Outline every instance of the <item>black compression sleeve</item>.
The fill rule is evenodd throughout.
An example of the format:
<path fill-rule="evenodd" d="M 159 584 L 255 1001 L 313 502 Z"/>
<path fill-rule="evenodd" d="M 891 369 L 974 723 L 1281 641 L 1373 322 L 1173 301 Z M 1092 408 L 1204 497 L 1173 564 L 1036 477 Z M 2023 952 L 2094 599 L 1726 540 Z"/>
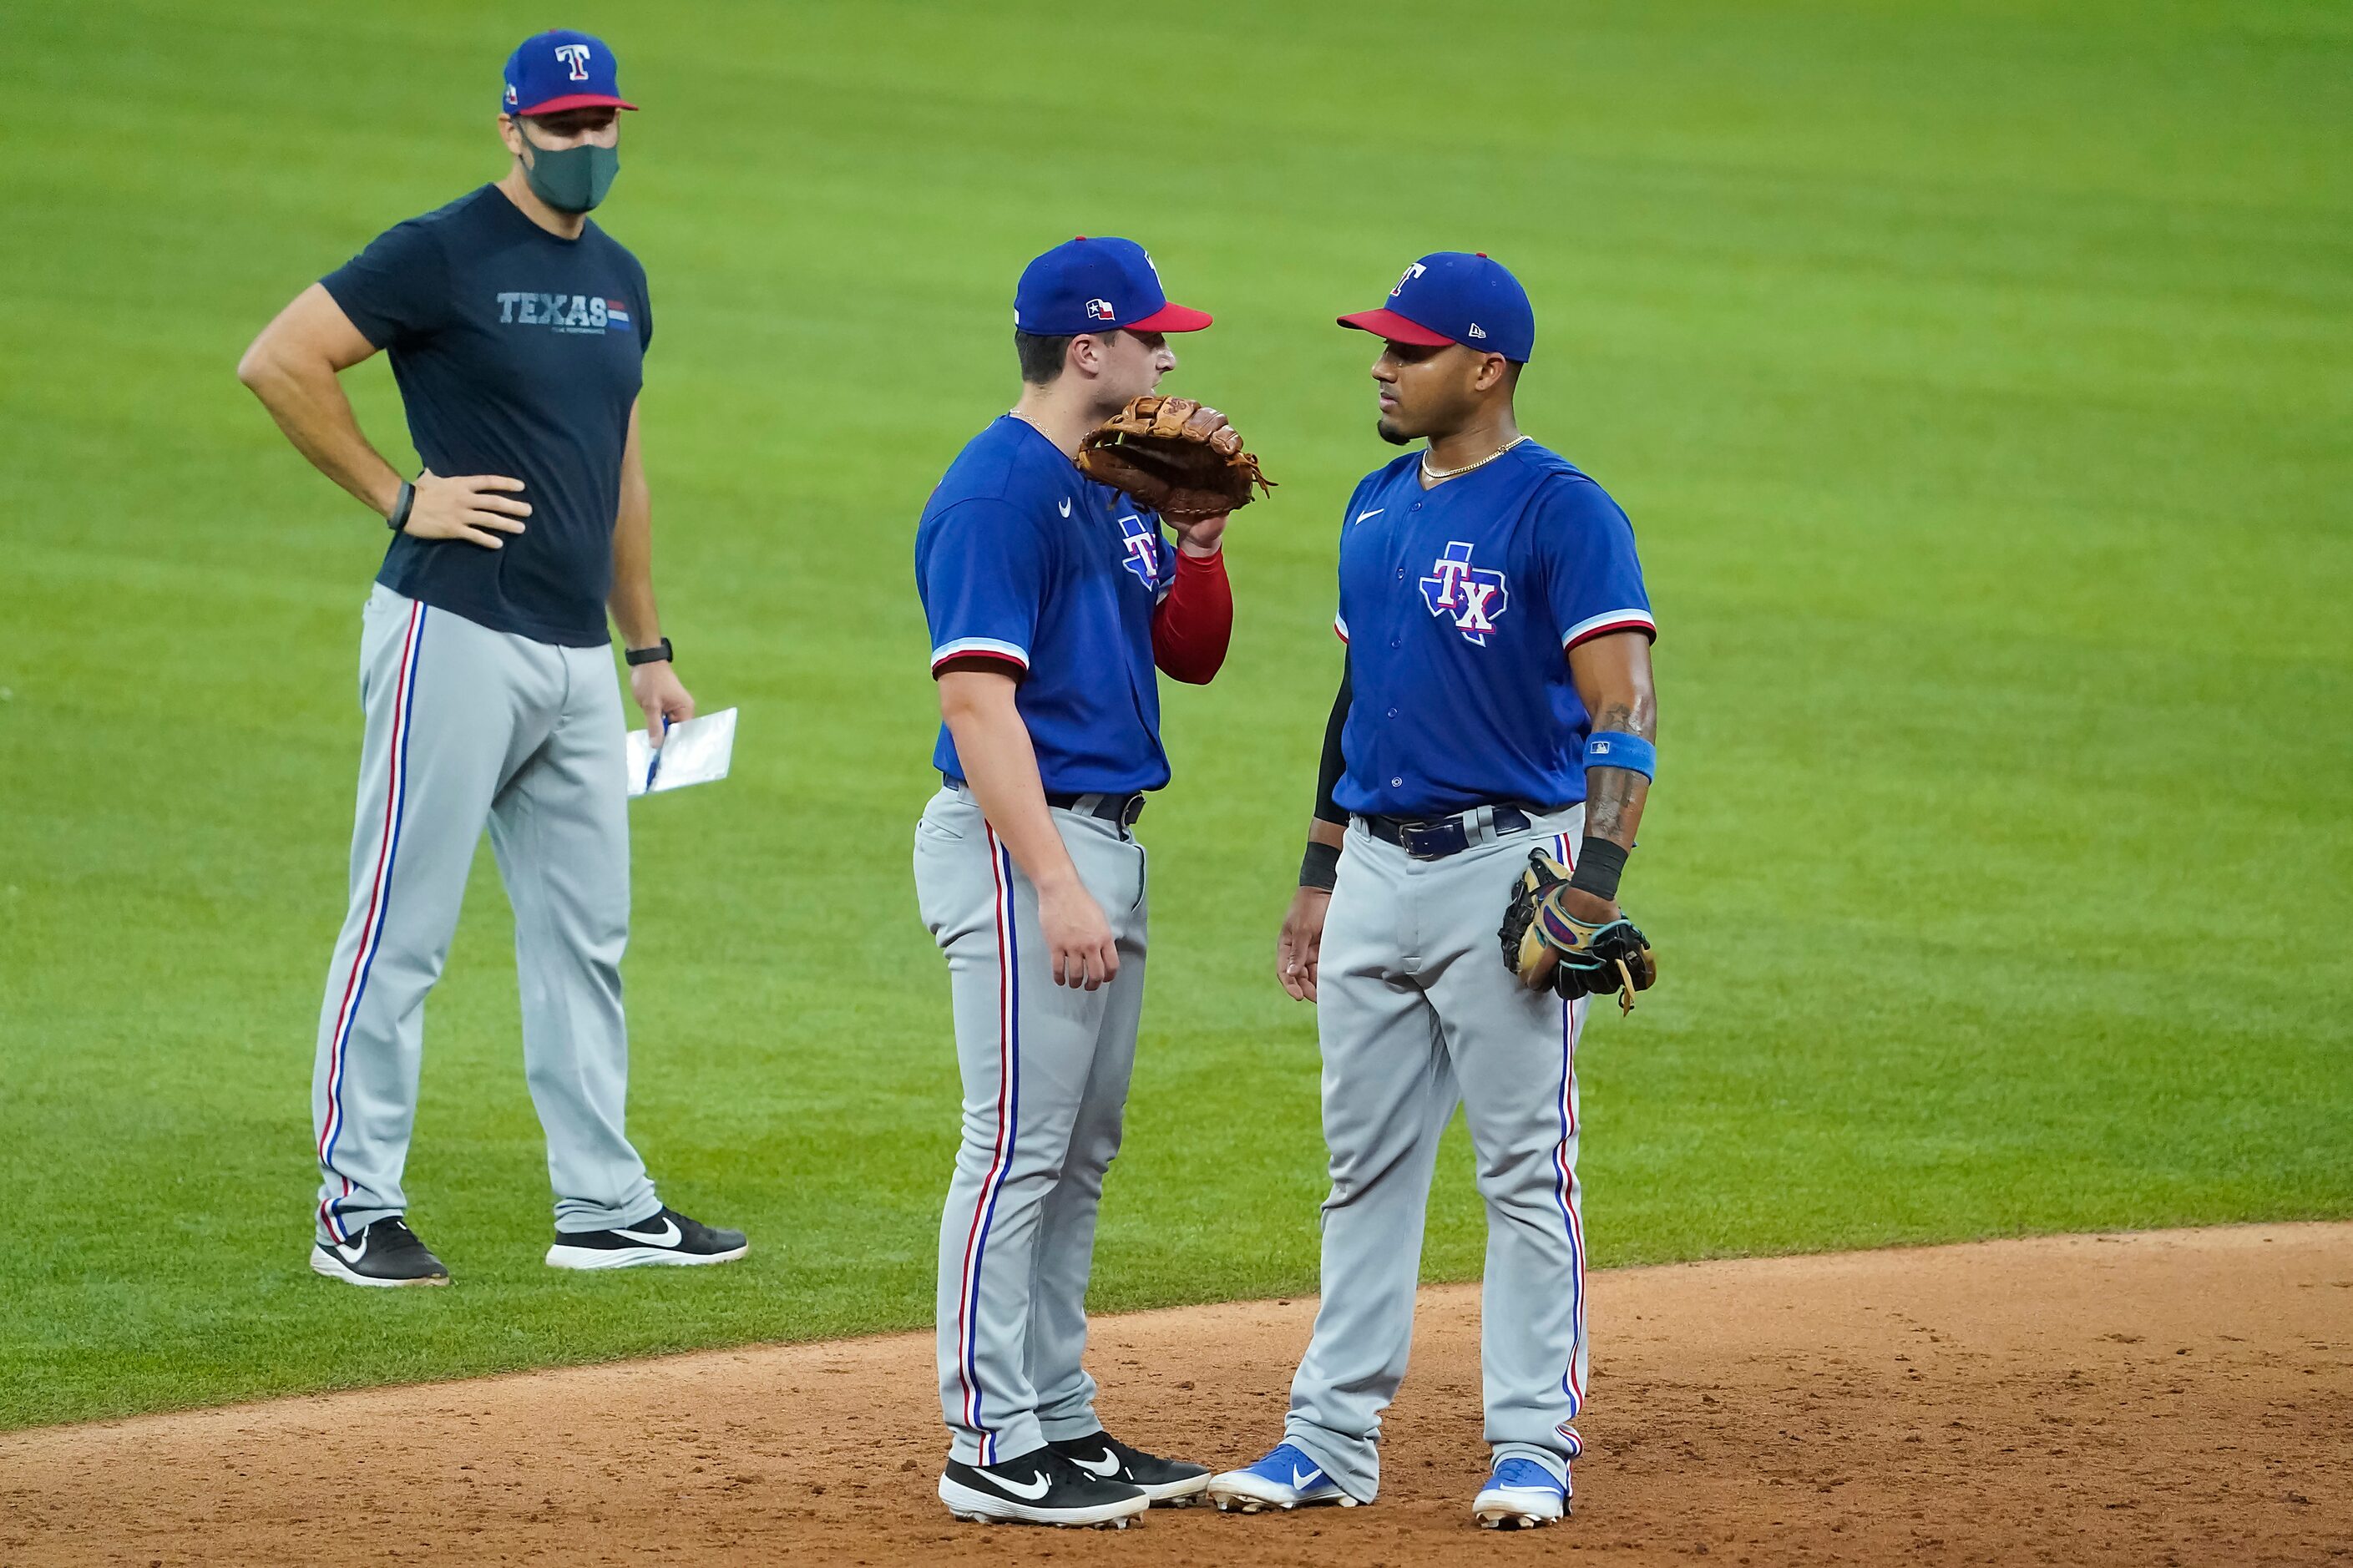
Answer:
<path fill-rule="evenodd" d="M 1342 735 L 1353 700 L 1352 678 L 1344 656 L 1343 675 L 1327 723 L 1323 747 L 1314 814 L 1314 819 L 1345 826 L 1349 815 L 1335 804 L 1334 793 L 1345 769 L 1342 749 Z"/>

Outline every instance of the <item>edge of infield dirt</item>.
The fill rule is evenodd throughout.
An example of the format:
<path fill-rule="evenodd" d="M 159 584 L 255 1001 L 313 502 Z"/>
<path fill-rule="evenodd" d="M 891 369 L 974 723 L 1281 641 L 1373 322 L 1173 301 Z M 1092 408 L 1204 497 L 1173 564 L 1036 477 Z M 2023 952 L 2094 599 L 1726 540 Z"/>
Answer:
<path fill-rule="evenodd" d="M 1529 1537 L 1478 1531 L 1468 1507 L 1482 1471 L 1476 1286 L 1425 1288 L 1407 1385 L 1384 1424 L 1382 1494 L 1372 1507 L 1249 1517 L 1156 1509 L 1131 1531 L 1076 1532 L 953 1523 L 933 1494 L 943 1451 L 927 1334 L 725 1350 L 435 1384 L 381 1388 L 0 1435 L 0 1559 L 9 1563 L 376 1563 L 836 1562 L 886 1564 L 1083 1558 L 1136 1563 L 1343 1563 L 1390 1568 L 1416 1558 L 1559 1552 L 1619 1562 L 1836 1563 L 2301 1563 L 2353 1559 L 2347 1432 L 2353 1429 L 2353 1223 L 2316 1222 L 2056 1237 L 1620 1269 L 1591 1278 L 1592 1372 L 1573 1519 Z M 1222 1466 L 1246 1462 L 1279 1439 L 1289 1380 L 1315 1308 L 1305 1299 L 1184 1308 L 1096 1320 L 1091 1358 L 1110 1428 L 1148 1447 Z"/>

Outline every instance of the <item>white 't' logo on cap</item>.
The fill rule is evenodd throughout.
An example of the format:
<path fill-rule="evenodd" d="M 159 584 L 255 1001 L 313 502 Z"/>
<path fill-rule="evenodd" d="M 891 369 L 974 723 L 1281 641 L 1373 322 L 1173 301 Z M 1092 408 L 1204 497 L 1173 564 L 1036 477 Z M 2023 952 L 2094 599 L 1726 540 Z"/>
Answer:
<path fill-rule="evenodd" d="M 559 46 L 554 49 L 555 56 L 569 67 L 569 80 L 585 81 L 590 79 L 586 65 L 591 51 L 586 45 L 571 43 Z"/>

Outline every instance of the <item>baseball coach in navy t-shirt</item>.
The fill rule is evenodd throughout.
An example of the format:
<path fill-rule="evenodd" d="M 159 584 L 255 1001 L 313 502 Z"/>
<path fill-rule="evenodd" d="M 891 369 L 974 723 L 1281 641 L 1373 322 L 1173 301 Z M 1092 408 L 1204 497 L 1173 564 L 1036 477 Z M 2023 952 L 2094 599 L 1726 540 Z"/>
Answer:
<path fill-rule="evenodd" d="M 327 1277 L 372 1287 L 447 1283 L 448 1271 L 407 1226 L 402 1175 L 416 1110 L 424 1002 L 445 962 L 475 847 L 487 822 L 515 917 L 526 1075 L 546 1135 L 557 1232 L 546 1262 L 565 1268 L 723 1262 L 744 1255 L 746 1240 L 666 1208 L 624 1131 L 628 1056 L 619 971 L 629 921 L 624 724 L 608 646 L 607 612 L 624 637 L 633 696 L 655 734 L 695 711 L 661 632 L 650 577 L 650 510 L 636 410 L 652 322 L 643 268 L 588 217 L 617 173 L 620 98 L 612 51 L 588 34 L 553 30 L 526 40 L 507 61 L 498 129 L 512 161 L 502 179 L 395 227 L 290 304 L 247 351 L 238 373 L 311 464 L 386 520 L 392 538 L 362 619 L 361 692 L 365 729 L 346 913 L 320 1017 L 312 1100 L 321 1183 L 311 1268 Z M 406 480 L 360 431 L 336 374 L 381 350 L 388 353 L 424 471 Z"/>

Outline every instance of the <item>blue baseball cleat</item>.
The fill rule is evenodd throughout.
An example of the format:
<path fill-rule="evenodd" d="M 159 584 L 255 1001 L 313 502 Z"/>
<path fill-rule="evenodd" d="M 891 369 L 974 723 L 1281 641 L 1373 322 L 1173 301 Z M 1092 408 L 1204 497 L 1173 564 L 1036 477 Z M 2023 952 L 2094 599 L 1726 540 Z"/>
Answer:
<path fill-rule="evenodd" d="M 1525 1458 L 1509 1458 L 1497 1464 L 1473 1502 L 1474 1516 L 1482 1528 L 1534 1529 L 1564 1517 L 1569 1510 L 1569 1485 L 1535 1461 Z"/>
<path fill-rule="evenodd" d="M 1206 1491 L 1219 1511 L 1235 1510 L 1250 1514 L 1269 1508 L 1291 1510 L 1306 1505 L 1335 1502 L 1344 1507 L 1356 1507 L 1358 1500 L 1345 1493 L 1314 1459 L 1286 1441 L 1249 1467 L 1219 1474 L 1210 1479 Z"/>

